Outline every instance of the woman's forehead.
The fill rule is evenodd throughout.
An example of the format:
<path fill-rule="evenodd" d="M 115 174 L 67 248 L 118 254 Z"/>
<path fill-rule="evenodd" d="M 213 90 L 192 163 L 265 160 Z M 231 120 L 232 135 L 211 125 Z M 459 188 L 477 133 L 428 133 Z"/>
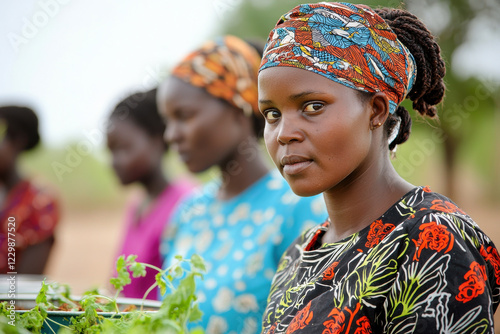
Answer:
<path fill-rule="evenodd" d="M 304 94 L 311 93 L 325 94 L 340 91 L 344 93 L 355 90 L 335 82 L 315 73 L 293 67 L 274 67 L 265 69 L 259 73 L 259 102 L 263 102 L 272 95 L 277 93 L 284 94 L 292 98 L 297 98 Z"/>

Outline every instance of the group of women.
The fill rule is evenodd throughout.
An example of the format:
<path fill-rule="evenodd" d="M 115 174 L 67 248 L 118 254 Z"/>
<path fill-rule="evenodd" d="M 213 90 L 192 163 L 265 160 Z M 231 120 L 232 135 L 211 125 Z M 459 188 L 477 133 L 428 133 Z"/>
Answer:
<path fill-rule="evenodd" d="M 403 9 L 377 9 L 345 3 L 318 3 L 297 6 L 282 16 L 270 34 L 261 55 L 257 46 L 233 36 L 225 36 L 207 42 L 180 61 L 156 92 L 157 107 L 167 125 L 164 138 L 192 173 L 200 173 L 216 165 L 222 177 L 199 188 L 182 200 L 172 214 L 162 236 L 161 249 L 164 266 L 173 262 L 176 255 L 200 254 L 207 262 L 208 273 L 198 287 L 198 300 L 204 316 L 197 325 L 212 333 L 402 333 L 425 331 L 435 333 L 484 333 L 493 331 L 493 315 L 500 299 L 500 258 L 494 245 L 473 220 L 449 199 L 425 187 L 412 185 L 399 176 L 389 161 L 393 150 L 409 138 L 412 117 L 400 103 L 408 97 L 413 103 L 413 108 L 422 116 L 437 117 L 436 106 L 443 100 L 445 67 L 438 45 L 432 35 L 418 18 Z M 261 133 L 270 156 L 281 176 L 270 170 L 258 146 Z"/>
<path fill-rule="evenodd" d="M 475 222 L 449 199 L 422 186 L 414 186 L 398 175 L 390 161 L 391 152 L 410 137 L 411 117 L 401 103 L 407 97 L 421 116 L 437 117 L 436 107 L 445 95 L 445 65 L 434 37 L 417 17 L 402 9 L 373 9 L 364 5 L 324 2 L 297 6 L 282 16 L 270 33 L 262 55 L 258 47 L 232 35 L 208 41 L 179 62 L 157 90 L 129 98 L 118 106 L 110 117 L 108 144 L 113 154 L 113 165 L 123 183 L 142 182 L 148 195 L 135 204 L 129 216 L 126 252 L 141 252 L 142 259 L 166 266 L 178 255 L 200 254 L 207 263 L 207 272 L 196 288 L 203 319 L 192 327 L 201 326 L 208 333 L 456 333 L 493 333 L 493 315 L 500 299 L 500 258 L 494 245 Z M 167 148 L 175 150 L 190 172 L 199 173 L 216 166 L 221 177 L 196 188 L 189 182 L 167 179 L 161 169 L 162 156 Z M 260 145 L 261 134 L 275 168 L 271 168 Z M 136 243 L 137 236 L 146 238 L 149 242 Z"/>

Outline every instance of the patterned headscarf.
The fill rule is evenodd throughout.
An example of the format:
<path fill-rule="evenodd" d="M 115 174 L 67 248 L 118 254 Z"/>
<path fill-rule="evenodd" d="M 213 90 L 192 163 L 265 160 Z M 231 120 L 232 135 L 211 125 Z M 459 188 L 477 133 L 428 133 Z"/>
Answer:
<path fill-rule="evenodd" d="M 206 42 L 201 47 L 184 58 L 172 71 L 172 75 L 194 86 L 203 88 L 214 97 L 221 98 L 238 108 L 243 110 L 248 117 L 253 113 L 258 113 L 257 75 L 261 58 L 256 50 L 250 45 L 235 36 L 226 36 L 215 40 Z"/>
<path fill-rule="evenodd" d="M 411 89 L 416 73 L 415 60 L 409 51 L 400 41 L 385 21 L 368 6 L 345 3 L 323 3 L 300 5 L 283 15 L 269 35 L 260 69 L 278 66 L 294 67 L 308 70 L 351 88 L 367 92 L 384 92 L 389 100 L 390 112 L 394 113 L 397 107 Z"/>

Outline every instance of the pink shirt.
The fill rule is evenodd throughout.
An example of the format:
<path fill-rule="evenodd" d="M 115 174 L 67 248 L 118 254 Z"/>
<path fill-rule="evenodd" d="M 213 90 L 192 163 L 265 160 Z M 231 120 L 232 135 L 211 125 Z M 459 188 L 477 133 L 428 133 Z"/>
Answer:
<path fill-rule="evenodd" d="M 162 261 L 159 249 L 161 236 L 164 229 L 170 220 L 170 217 L 179 201 L 193 189 L 194 185 L 188 181 L 179 181 L 169 184 L 152 205 L 150 211 L 137 223 L 136 218 L 136 214 L 138 203 L 130 207 L 127 213 L 125 226 L 126 230 L 124 239 L 120 250 L 117 256 L 122 255 L 128 256 L 133 254 L 138 255 L 137 261 L 148 263 L 161 269 Z M 142 298 L 149 287 L 154 284 L 157 271 L 147 268 L 147 275 L 143 277 L 132 278 L 132 283 L 126 286 L 122 292 L 123 296 L 129 298 Z M 147 299 L 157 299 L 158 295 L 157 288 L 148 293 Z"/>

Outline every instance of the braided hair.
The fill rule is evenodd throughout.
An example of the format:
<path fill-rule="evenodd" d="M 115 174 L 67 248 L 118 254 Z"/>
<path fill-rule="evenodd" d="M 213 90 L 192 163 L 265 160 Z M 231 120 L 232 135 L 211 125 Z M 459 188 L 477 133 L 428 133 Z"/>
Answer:
<path fill-rule="evenodd" d="M 28 151 L 34 148 L 40 142 L 39 125 L 39 121 L 35 112 L 30 108 L 22 106 L 4 106 L 0 108 L 0 120 L 4 120 L 7 126 L 6 133 L 6 137 L 13 141 L 21 141 L 23 144 L 22 151 Z"/>
<path fill-rule="evenodd" d="M 440 48 L 432 34 L 420 20 L 414 15 L 405 10 L 388 8 L 380 8 L 373 10 L 385 20 L 397 36 L 401 43 L 403 43 L 413 55 L 417 69 L 417 75 L 412 89 L 407 96 L 413 103 L 413 109 L 423 116 L 433 118 L 437 118 L 436 105 L 442 101 L 445 91 L 445 86 L 443 79 L 445 72 L 445 64 L 440 53 Z M 409 112 L 402 106 L 398 106 L 396 112 L 388 117 L 386 129 L 389 136 L 400 121 L 399 130 L 394 140 L 389 143 L 389 149 L 393 150 L 396 145 L 404 143 L 409 137 L 411 130 L 411 118 Z"/>

